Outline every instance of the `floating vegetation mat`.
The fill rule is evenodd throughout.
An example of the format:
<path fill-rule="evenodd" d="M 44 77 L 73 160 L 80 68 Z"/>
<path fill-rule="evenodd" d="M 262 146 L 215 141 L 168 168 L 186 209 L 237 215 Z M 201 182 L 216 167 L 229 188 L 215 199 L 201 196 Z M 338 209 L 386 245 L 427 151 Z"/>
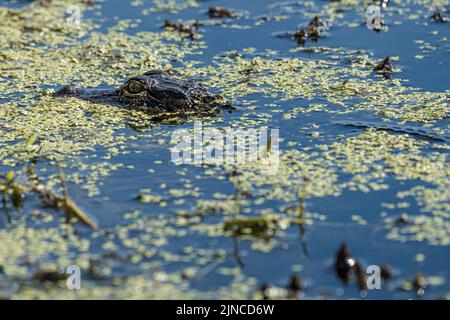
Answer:
<path fill-rule="evenodd" d="M 334 226 L 344 239 L 350 227 L 381 231 L 381 246 L 397 244 L 443 247 L 450 245 L 450 187 L 448 103 L 450 90 L 432 91 L 416 87 L 402 75 L 404 66 L 401 55 L 391 57 L 398 66 L 388 79 L 373 70 L 384 57 L 367 50 L 332 46 L 326 42 L 337 30 L 364 28 L 364 10 L 367 1 L 294 2 L 268 4 L 265 15 L 256 17 L 243 11 L 227 20 L 212 19 L 202 1 L 130 1 L 140 17 L 124 20 L 103 17 L 101 13 L 107 2 L 51 0 L 12 6 L 9 1 L 0 3 L 0 186 L 3 202 L 0 224 L 0 298 L 105 298 L 110 299 L 267 298 L 267 292 L 257 289 L 266 282 L 272 282 L 270 298 L 290 298 L 284 287 L 288 275 L 262 277 L 250 267 L 253 257 L 271 259 L 271 255 L 290 251 L 299 235 L 303 248 L 302 256 L 276 269 L 307 273 L 307 231 Z M 203 130 L 273 128 L 280 129 L 280 154 L 275 173 L 262 175 L 263 160 L 235 165 L 221 163 L 180 165 L 170 162 L 170 152 L 176 149 L 170 135 L 179 128 L 187 137 L 195 134 L 194 120 L 180 121 L 179 125 L 154 123 L 145 112 L 69 98 L 54 97 L 53 93 L 64 84 L 103 89 L 120 86 L 126 79 L 152 69 L 164 69 L 179 77 L 201 81 L 205 87 L 229 100 L 238 110 L 202 120 Z M 302 24 L 319 14 L 331 24 L 329 35 L 310 46 L 285 49 L 215 47 L 208 32 L 257 32 L 267 23 L 282 24 L 297 16 Z M 403 17 L 396 25 L 410 23 L 435 28 L 428 11 L 445 7 L 445 1 L 392 1 L 385 18 Z M 448 40 L 443 31 L 436 32 L 431 40 L 418 39 L 415 44 L 421 56 L 430 57 L 448 51 Z M 67 290 L 65 268 L 76 264 L 83 273 L 81 290 Z M 195 27 L 193 40 L 155 18 L 166 16 Z M 67 17 L 69 5 L 75 5 L 83 16 L 80 27 Z M 323 297 L 321 287 L 309 288 L 306 298 Z M 51 206 L 43 191 L 55 196 L 59 205 Z M 357 198 L 373 195 L 370 208 Z M 394 297 L 398 288 L 389 287 L 387 297 Z M 30 179 L 39 187 L 40 192 L 33 192 Z M 199 143 L 206 150 L 212 146 L 205 141 Z M 346 205 L 322 206 L 329 201 Z M 354 122 L 354 126 L 338 124 L 342 121 Z M 324 262 L 313 260 L 325 269 Z"/>

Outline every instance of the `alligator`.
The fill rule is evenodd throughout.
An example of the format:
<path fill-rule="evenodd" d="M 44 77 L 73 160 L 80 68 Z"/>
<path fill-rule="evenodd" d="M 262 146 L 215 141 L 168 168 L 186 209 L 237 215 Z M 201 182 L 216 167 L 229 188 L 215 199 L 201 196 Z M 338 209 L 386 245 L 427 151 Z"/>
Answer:
<path fill-rule="evenodd" d="M 69 85 L 63 87 L 55 92 L 55 97 L 74 97 L 96 103 L 106 104 L 128 108 L 141 110 L 149 114 L 154 115 L 170 114 L 172 116 L 182 115 L 205 116 L 212 116 L 218 114 L 224 109 L 234 109 L 222 96 L 210 93 L 200 84 L 192 80 L 181 80 L 170 76 L 168 72 L 158 69 L 154 69 L 137 76 L 129 78 L 123 85 L 118 88 L 107 90 L 103 90 L 87 89 Z"/>
<path fill-rule="evenodd" d="M 419 127 L 409 126 L 405 126 L 397 124 L 392 124 L 384 123 L 373 121 L 339 120 L 341 121 L 335 121 L 334 124 L 348 126 L 367 128 L 371 128 L 379 130 L 384 130 L 408 134 L 418 136 L 424 138 L 430 139 L 447 143 L 450 141 L 450 137 L 447 135 L 441 135 L 430 129 L 423 128 Z"/>

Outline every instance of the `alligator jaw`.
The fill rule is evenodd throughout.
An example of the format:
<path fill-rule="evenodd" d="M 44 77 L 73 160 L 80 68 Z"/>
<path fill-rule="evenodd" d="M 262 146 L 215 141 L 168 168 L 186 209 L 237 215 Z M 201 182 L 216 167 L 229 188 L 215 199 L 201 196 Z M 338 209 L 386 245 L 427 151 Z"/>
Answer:
<path fill-rule="evenodd" d="M 117 99 L 120 95 L 120 89 L 109 90 L 107 89 L 103 90 L 93 89 L 89 89 L 73 86 L 65 86 L 55 92 L 55 97 L 75 97 L 80 99 L 96 101 L 94 100 L 100 100 L 117 97 Z"/>
<path fill-rule="evenodd" d="M 54 97 L 72 97 L 83 100 L 89 101 L 95 103 L 105 103 L 113 105 L 120 105 L 121 89 L 115 89 L 111 90 L 107 89 L 102 90 L 96 89 L 89 89 L 73 86 L 65 86 L 55 92 Z"/>

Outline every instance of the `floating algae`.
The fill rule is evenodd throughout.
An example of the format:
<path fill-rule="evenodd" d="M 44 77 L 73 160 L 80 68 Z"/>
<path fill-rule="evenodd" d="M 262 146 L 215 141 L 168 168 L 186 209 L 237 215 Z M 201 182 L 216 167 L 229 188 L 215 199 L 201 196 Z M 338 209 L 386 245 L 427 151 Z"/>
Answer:
<path fill-rule="evenodd" d="M 178 74 L 205 80 L 205 84 L 244 107 L 235 115 L 204 119 L 203 126 L 241 128 L 283 126 L 296 128 L 292 134 L 284 137 L 277 174 L 269 177 L 261 175 L 257 164 L 170 167 L 177 179 L 166 181 L 158 188 L 141 184 L 124 189 L 127 208 L 114 208 L 106 218 L 107 228 L 94 231 L 67 224 L 60 216 L 45 208 L 37 210 L 25 199 L 22 216 L 14 218 L 7 229 L 1 229 L 0 270 L 0 293 L 16 298 L 250 298 L 257 281 L 235 265 L 231 242 L 223 228 L 240 233 L 243 249 L 273 254 L 291 244 L 286 234 L 297 221 L 302 206 L 301 223 L 312 227 L 332 218 L 319 205 L 323 198 L 339 199 L 345 193 L 375 193 L 392 189 L 398 200 L 395 208 L 407 212 L 411 223 L 403 225 L 385 223 L 387 238 L 397 241 L 426 241 L 434 245 L 449 245 L 448 145 L 408 134 L 360 128 L 339 131 L 335 136 L 333 121 L 344 115 L 366 113 L 381 121 L 408 122 L 445 135 L 449 91 L 429 92 L 408 85 L 399 71 L 387 82 L 371 70 L 387 53 L 377 56 L 365 51 L 319 46 L 282 52 L 270 49 L 262 52 L 251 48 L 217 54 L 212 61 L 196 61 L 207 47 L 202 33 L 192 42 L 171 31 L 141 32 L 138 20 L 122 21 L 102 33 L 96 19 L 83 19 L 83 29 L 77 30 L 67 27 L 64 18 L 67 2 L 53 0 L 49 8 L 36 3 L 20 9 L 0 9 L 0 148 L 1 172 L 16 171 L 18 180 L 24 173 L 23 165 L 36 158 L 40 164 L 39 173 L 46 187 L 60 191 L 60 179 L 51 166 L 61 162 L 72 190 L 81 189 L 76 198 L 101 212 L 108 211 L 108 198 L 102 198 L 116 172 L 134 173 L 140 171 L 139 162 L 130 160 L 133 154 L 144 154 L 149 145 L 167 146 L 172 126 L 149 126 L 147 114 L 72 99 L 55 99 L 51 94 L 59 86 L 69 84 L 103 88 L 120 84 L 123 79 L 155 67 L 171 70 Z M 282 6 L 275 4 L 269 7 L 269 21 L 278 21 L 292 15 L 300 16 L 304 24 L 317 14 L 332 22 L 332 27 L 366 27 L 362 24 L 365 7 L 362 2 L 349 0 L 318 5 L 311 1 Z M 88 276 L 92 259 L 99 260 L 101 282 L 86 278 L 80 291 L 67 291 L 61 283 L 44 288 L 31 280 L 41 269 L 52 273 L 59 267 L 77 263 Z M 441 6 L 443 1 L 424 1 L 418 10 L 415 1 L 394 1 L 396 5 L 385 10 L 387 17 L 405 17 L 413 23 L 423 23 L 430 5 Z M 153 7 L 141 6 L 145 14 L 153 12 L 177 12 L 202 5 L 196 1 L 155 1 Z M 193 289 L 192 280 L 213 274 L 227 276 L 226 285 L 202 290 Z M 435 38 L 416 44 L 425 56 L 442 50 Z M 236 203 L 233 187 L 241 191 L 239 225 L 230 223 Z M 155 156 L 146 168 L 158 180 L 162 160 Z M 350 213 L 356 223 L 372 228 L 372 222 Z M 219 189 L 209 192 L 203 181 L 221 182 Z M 308 118 L 317 114 L 329 116 L 326 123 Z M 87 16 L 91 8 L 79 1 L 70 1 L 81 6 Z M 16 203 L 20 204 L 21 192 L 12 190 Z M 227 27 L 251 28 L 238 21 Z M 276 232 L 276 237 L 262 240 L 258 237 Z M 213 23 L 202 21 L 205 33 Z M 252 267 L 251 257 L 243 257 L 248 267 Z M 113 217 L 117 212 L 124 213 L 119 222 Z M 394 188 L 392 180 L 405 184 Z M 402 67 L 401 55 L 394 62 Z M 350 12 L 360 13 L 347 20 Z"/>

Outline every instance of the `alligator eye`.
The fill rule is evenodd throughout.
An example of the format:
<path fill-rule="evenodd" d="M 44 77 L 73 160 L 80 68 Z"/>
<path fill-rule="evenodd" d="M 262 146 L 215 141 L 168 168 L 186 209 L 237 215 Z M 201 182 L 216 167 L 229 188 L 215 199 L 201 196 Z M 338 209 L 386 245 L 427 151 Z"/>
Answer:
<path fill-rule="evenodd" d="M 145 89 L 145 87 L 140 83 L 136 81 L 129 81 L 126 87 L 126 91 L 131 94 L 138 94 L 144 91 Z"/>

